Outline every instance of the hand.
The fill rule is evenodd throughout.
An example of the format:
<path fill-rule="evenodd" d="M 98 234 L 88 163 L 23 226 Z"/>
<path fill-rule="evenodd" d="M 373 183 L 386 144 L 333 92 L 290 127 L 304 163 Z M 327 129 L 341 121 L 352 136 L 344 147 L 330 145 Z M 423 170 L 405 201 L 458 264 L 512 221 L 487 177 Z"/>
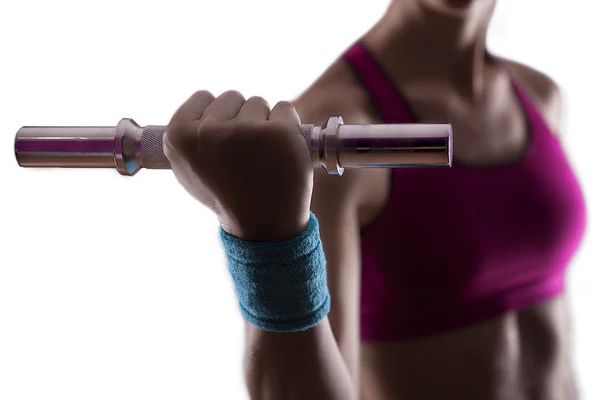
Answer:
<path fill-rule="evenodd" d="M 247 100 L 238 92 L 228 91 L 216 98 L 207 91 L 198 91 L 176 111 L 167 127 L 163 141 L 165 154 L 177 179 L 190 194 L 215 212 L 221 225 L 226 232 L 243 240 L 254 241 L 281 241 L 298 235 L 307 227 L 313 180 L 313 168 L 311 158 L 305 142 L 299 132 L 300 118 L 290 102 L 280 102 L 271 110 L 264 98 L 252 97 Z"/>

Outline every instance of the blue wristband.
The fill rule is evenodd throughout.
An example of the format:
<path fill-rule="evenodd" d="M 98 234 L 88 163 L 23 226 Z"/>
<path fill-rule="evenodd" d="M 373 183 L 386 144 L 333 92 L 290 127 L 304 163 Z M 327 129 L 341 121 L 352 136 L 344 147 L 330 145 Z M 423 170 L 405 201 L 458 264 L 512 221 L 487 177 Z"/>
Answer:
<path fill-rule="evenodd" d="M 220 235 L 227 258 L 229 271 L 232 277 L 243 317 L 252 324 L 264 330 L 286 332 L 306 330 L 318 324 L 330 311 L 330 299 L 327 283 L 325 256 L 319 234 L 319 228 L 316 216 L 311 212 L 307 229 L 297 237 L 282 242 L 268 243 L 260 243 L 243 241 L 229 234 L 220 227 Z"/>

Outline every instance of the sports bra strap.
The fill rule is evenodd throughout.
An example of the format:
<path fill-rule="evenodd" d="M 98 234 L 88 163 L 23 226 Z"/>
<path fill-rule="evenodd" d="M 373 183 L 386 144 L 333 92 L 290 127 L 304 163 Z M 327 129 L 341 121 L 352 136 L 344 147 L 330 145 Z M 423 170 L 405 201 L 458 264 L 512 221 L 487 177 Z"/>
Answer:
<path fill-rule="evenodd" d="M 365 87 L 369 92 L 373 102 L 380 114 L 383 120 L 387 123 L 405 123 L 416 122 L 414 116 L 406 102 L 394 86 L 390 78 L 388 77 L 372 55 L 361 43 L 357 41 L 344 52 L 343 56 L 349 63 Z"/>

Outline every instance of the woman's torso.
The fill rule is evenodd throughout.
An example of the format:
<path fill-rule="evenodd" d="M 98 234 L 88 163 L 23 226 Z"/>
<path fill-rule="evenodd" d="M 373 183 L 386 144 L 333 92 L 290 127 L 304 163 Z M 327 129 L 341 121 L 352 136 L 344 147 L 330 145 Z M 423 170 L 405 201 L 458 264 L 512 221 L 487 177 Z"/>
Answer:
<path fill-rule="evenodd" d="M 399 340 L 363 340 L 361 348 L 361 391 L 365 399 L 491 399 L 576 399 L 575 387 L 571 371 L 569 348 L 569 320 L 564 296 L 558 295 L 527 307 L 507 312 L 445 332 Z M 449 122 L 453 124 L 455 135 L 455 157 L 463 163 L 471 165 L 496 164 L 510 164 L 518 161 L 527 149 L 529 137 L 528 122 L 518 101 L 511 100 L 510 85 L 505 76 L 495 76 L 496 72 L 489 77 L 490 97 L 470 107 L 455 106 L 452 110 L 447 105 L 457 103 L 449 100 L 452 92 L 419 90 L 415 92 L 404 91 L 407 100 L 421 122 Z M 380 221 L 384 212 L 394 206 L 391 181 L 397 180 L 392 169 L 364 169 L 353 172 L 361 183 L 358 202 L 361 225 L 366 232 Z M 363 119 L 371 123 L 390 123 L 372 103 L 371 95 L 346 60 L 339 58 L 310 90 L 318 92 L 328 87 L 343 88 L 345 101 L 352 95 L 363 108 Z M 402 244 L 398 242 L 398 263 L 402 262 Z"/>

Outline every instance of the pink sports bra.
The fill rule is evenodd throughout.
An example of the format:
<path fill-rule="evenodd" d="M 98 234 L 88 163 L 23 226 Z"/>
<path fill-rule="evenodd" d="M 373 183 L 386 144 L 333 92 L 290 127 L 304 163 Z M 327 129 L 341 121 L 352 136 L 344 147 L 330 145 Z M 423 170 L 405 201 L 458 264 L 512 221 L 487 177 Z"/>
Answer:
<path fill-rule="evenodd" d="M 579 185 L 559 142 L 525 93 L 513 82 L 514 90 L 529 124 L 530 141 L 525 155 L 517 162 L 504 166 L 479 168 L 456 165 L 447 169 L 393 169 L 389 202 L 379 218 L 361 232 L 362 266 L 361 310 L 361 336 L 363 341 L 399 340 L 443 333 L 551 299 L 564 291 L 566 268 L 580 243 L 585 229 L 585 204 Z M 369 92 L 385 123 L 411 123 L 418 122 L 407 103 L 368 51 L 356 41 L 343 55 Z"/>

